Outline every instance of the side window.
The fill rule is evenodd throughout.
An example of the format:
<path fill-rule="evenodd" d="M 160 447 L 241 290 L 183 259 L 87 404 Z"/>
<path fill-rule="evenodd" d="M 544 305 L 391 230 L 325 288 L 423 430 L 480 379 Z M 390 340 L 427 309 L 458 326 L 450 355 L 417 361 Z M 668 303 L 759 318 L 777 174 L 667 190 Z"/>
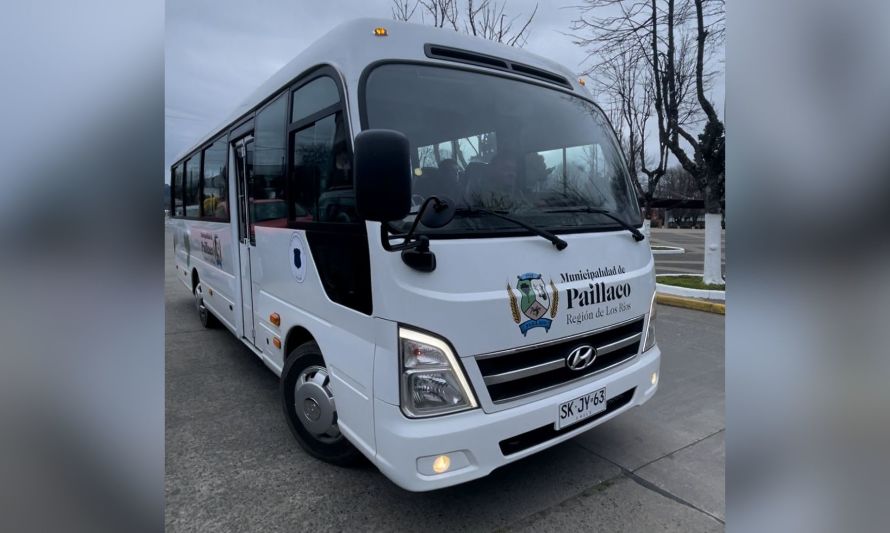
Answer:
<path fill-rule="evenodd" d="M 306 223 L 306 237 L 323 288 L 331 301 L 366 314 L 371 314 L 372 308 L 369 250 L 365 225 L 360 223 L 356 214 L 352 175 L 352 156 L 349 143 L 348 130 L 338 88 L 333 78 L 326 74 L 309 81 L 292 92 L 292 106 L 291 123 L 288 128 L 290 159 L 289 178 L 290 212 L 297 223 Z"/>
<path fill-rule="evenodd" d="M 200 190 L 200 156 L 196 155 L 186 161 L 185 168 L 186 173 L 185 180 L 185 216 L 190 217 L 200 217 L 199 188 Z"/>
<path fill-rule="evenodd" d="M 287 219 L 287 206 L 285 198 L 285 174 L 287 106 L 286 95 L 282 95 L 256 115 L 253 163 L 253 172 L 249 179 L 251 203 L 249 210 L 253 224 L 262 226 L 285 227 Z"/>
<path fill-rule="evenodd" d="M 291 135 L 292 165 L 290 175 L 295 221 L 339 222 L 346 223 L 358 221 L 355 206 L 350 153 L 344 116 L 339 106 L 339 93 L 332 79 L 325 76 L 310 82 L 293 93 L 293 118 L 297 119 Z"/>
<path fill-rule="evenodd" d="M 304 119 L 317 112 L 339 103 L 339 93 L 335 83 L 330 77 L 322 76 L 306 84 L 293 93 L 292 98 L 292 107 L 291 122 L 295 122 L 301 119 Z"/>
<path fill-rule="evenodd" d="M 203 161 L 203 188 L 201 194 L 202 218 L 210 220 L 229 221 L 227 178 L 226 167 L 227 143 L 225 139 L 219 139 L 210 147 L 204 150 Z"/>
<path fill-rule="evenodd" d="M 185 211 L 187 193 L 186 192 L 187 184 L 187 180 L 184 163 L 180 163 L 178 167 L 180 175 L 180 180 L 178 183 L 178 195 L 180 199 L 182 208 L 182 212 L 181 216 L 186 216 Z"/>
<path fill-rule="evenodd" d="M 171 184 L 171 195 L 173 198 L 173 216 L 184 216 L 184 183 L 183 164 L 181 164 L 174 166 Z"/>

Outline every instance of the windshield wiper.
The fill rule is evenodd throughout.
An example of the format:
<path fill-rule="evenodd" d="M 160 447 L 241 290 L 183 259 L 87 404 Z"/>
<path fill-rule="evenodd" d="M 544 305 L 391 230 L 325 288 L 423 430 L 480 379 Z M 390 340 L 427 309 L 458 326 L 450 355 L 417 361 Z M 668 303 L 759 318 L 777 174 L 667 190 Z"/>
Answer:
<path fill-rule="evenodd" d="M 562 208 L 542 211 L 545 213 L 590 213 L 603 215 L 615 221 L 624 229 L 628 231 L 632 234 L 635 241 L 639 242 L 645 239 L 645 236 L 638 230 L 610 212 L 606 210 L 584 206 L 580 206 L 576 207 Z"/>
<path fill-rule="evenodd" d="M 455 214 L 467 214 L 472 215 L 481 213 L 496 217 L 511 222 L 524 228 L 535 234 L 540 236 L 548 240 L 560 251 L 567 247 L 568 243 L 556 235 L 546 230 L 536 227 L 521 220 L 510 217 L 500 212 L 479 208 L 457 208 Z"/>

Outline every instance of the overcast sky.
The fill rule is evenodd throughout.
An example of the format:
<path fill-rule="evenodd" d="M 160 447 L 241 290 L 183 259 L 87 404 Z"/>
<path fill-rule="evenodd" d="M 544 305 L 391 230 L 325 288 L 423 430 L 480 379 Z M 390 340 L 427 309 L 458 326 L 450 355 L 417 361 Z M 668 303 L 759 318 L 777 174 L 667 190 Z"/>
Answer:
<path fill-rule="evenodd" d="M 169 182 L 169 166 L 177 155 L 208 133 L 257 87 L 312 42 L 344 20 L 366 16 L 391 18 L 391 0 L 332 0 L 324 2 L 289 0 L 256 0 L 252 2 L 225 0 L 168 0 L 166 4 L 165 67 L 165 181 Z M 576 17 L 578 0 L 558 1 L 509 0 L 510 14 L 531 13 L 536 3 L 539 5 L 525 49 L 555 60 L 576 71 L 583 70 L 584 52 L 567 34 L 571 21 Z M 723 107 L 723 77 L 713 88 L 719 109 Z"/>

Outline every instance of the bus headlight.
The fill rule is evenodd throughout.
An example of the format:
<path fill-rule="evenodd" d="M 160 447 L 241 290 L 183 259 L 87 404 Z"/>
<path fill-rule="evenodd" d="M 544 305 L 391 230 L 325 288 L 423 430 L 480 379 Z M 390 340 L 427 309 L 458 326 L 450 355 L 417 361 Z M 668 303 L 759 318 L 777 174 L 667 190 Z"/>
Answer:
<path fill-rule="evenodd" d="M 644 347 L 644 352 L 650 349 L 654 346 L 656 341 L 655 330 L 655 325 L 657 313 L 656 298 L 654 293 L 652 299 L 650 306 L 647 331 L 646 331 Z"/>
<path fill-rule="evenodd" d="M 424 417 L 456 412 L 477 407 L 477 402 L 453 353 L 446 342 L 430 335 L 404 328 L 399 328 L 399 333 L 401 376 L 401 406 L 404 413 L 411 417 Z"/>

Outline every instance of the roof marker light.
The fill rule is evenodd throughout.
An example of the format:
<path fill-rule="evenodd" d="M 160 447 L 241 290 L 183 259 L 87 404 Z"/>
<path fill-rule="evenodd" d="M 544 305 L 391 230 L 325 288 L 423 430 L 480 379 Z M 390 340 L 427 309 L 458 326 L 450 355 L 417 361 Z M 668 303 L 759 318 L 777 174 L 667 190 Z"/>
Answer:
<path fill-rule="evenodd" d="M 373 32 L 375 36 L 382 37 L 384 37 L 388 35 L 386 28 L 380 27 L 376 27 Z"/>

